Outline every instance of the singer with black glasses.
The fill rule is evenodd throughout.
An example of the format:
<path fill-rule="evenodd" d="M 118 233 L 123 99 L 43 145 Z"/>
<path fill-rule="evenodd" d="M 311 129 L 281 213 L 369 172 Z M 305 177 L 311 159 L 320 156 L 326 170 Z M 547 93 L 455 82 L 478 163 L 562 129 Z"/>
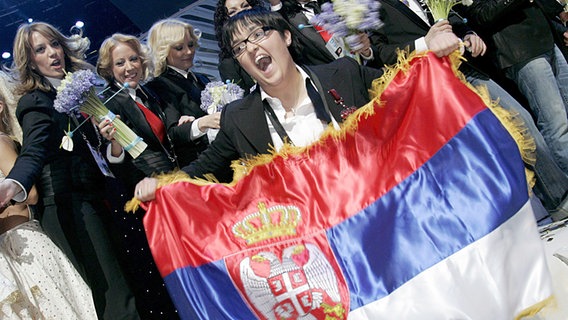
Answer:
<path fill-rule="evenodd" d="M 280 14 L 259 8 L 240 12 L 229 20 L 224 28 L 223 37 L 224 42 L 242 67 L 257 81 L 258 87 L 249 95 L 226 106 L 222 111 L 220 132 L 207 150 L 194 162 L 182 169 L 192 177 L 201 177 L 208 173 L 214 174 L 230 166 L 231 161 L 268 153 L 273 148 L 279 150 L 286 141 L 296 146 L 306 146 L 316 141 L 324 130 L 330 125 L 338 128 L 342 121 L 341 112 L 345 109 L 334 101 L 334 97 L 327 92 L 333 89 L 344 99 L 344 105 L 360 107 L 369 102 L 369 89 L 373 80 L 381 76 L 382 70 L 359 65 L 353 58 L 340 58 L 331 63 L 308 67 L 297 64 L 298 50 L 289 24 Z M 157 180 L 147 177 L 136 186 L 136 197 L 144 202 L 154 198 Z"/>

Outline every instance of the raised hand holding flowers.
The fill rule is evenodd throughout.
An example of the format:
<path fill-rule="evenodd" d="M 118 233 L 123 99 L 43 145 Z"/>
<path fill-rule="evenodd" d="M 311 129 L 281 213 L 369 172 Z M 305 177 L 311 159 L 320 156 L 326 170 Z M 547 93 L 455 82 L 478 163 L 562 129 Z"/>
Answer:
<path fill-rule="evenodd" d="M 310 23 L 321 27 L 333 35 L 344 38 L 349 51 L 357 52 L 364 48 L 361 38 L 362 33 L 380 28 L 383 24 L 379 16 L 380 2 L 372 0 L 334 0 L 331 2 L 327 2 L 321 5 L 322 12 L 314 16 L 310 21 Z"/>

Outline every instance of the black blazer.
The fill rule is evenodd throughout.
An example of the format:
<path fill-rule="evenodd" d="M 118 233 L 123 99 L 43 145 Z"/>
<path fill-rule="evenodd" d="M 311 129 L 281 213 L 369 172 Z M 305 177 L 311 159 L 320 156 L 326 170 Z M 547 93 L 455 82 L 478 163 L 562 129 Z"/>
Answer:
<path fill-rule="evenodd" d="M 414 41 L 419 38 L 425 36 L 431 27 L 409 8 L 399 0 L 380 0 L 381 6 L 380 13 L 380 17 L 384 24 L 381 29 L 373 32 L 370 38 L 373 45 L 374 53 L 386 64 L 390 65 L 397 62 L 397 51 L 408 48 L 410 52 L 415 51 L 415 46 Z M 464 24 L 463 19 L 455 15 L 450 15 L 449 20 L 452 25 L 453 31 L 458 37 L 462 38 L 468 33 L 472 32 L 471 28 Z"/>
<path fill-rule="evenodd" d="M 314 27 L 308 27 L 301 29 L 298 27 L 300 24 L 309 25 L 309 21 L 303 13 L 302 11 L 297 13 L 289 14 L 284 16 L 292 26 L 291 30 L 294 37 L 298 40 L 301 45 L 302 52 L 301 50 L 302 59 L 301 63 L 308 65 L 312 65 L 328 63 L 335 60 L 334 56 L 329 51 L 326 47 L 325 41 L 323 39 Z"/>
<path fill-rule="evenodd" d="M 161 102 L 161 107 L 165 116 L 165 122 L 168 133 L 172 140 L 175 147 L 175 152 L 178 158 L 179 165 L 184 166 L 195 160 L 200 153 L 207 148 L 209 142 L 206 135 L 192 141 L 190 137 L 192 121 L 178 127 L 178 120 L 183 115 L 187 115 L 195 117 L 197 119 L 208 114 L 200 108 L 201 100 L 201 92 L 210 81 L 204 74 L 195 73 L 197 83 L 184 77 L 179 73 L 171 68 L 167 68 L 160 76 L 149 82 L 146 86 L 151 89 L 151 94 L 155 93 Z M 194 91 L 194 96 L 190 93 Z"/>
<path fill-rule="evenodd" d="M 552 49 L 554 45 L 553 32 L 549 24 L 549 18 L 554 17 L 562 11 L 562 5 L 555 0 L 538 0 L 531 2 L 524 0 L 484 0 L 482 1 L 474 1 L 471 6 L 462 8 L 463 14 L 471 20 L 474 25 L 484 36 L 488 41 L 489 51 L 498 66 L 503 69 L 532 59 Z"/>
<path fill-rule="evenodd" d="M 125 183 L 127 190 L 133 191 L 135 184 L 145 177 L 148 177 L 155 173 L 166 172 L 173 170 L 177 165 L 171 137 L 167 134 L 164 142 L 162 143 L 152 130 L 142 111 L 128 93 L 128 90 L 123 90 L 111 99 L 106 105 L 109 110 L 120 116 L 121 120 L 140 137 L 149 146 L 134 160 L 125 150 L 125 159 L 123 163 L 119 164 L 110 164 L 114 174 Z M 160 118 L 165 125 L 165 115 L 160 106 L 160 102 L 156 98 L 154 94 L 150 94 L 144 86 L 140 86 L 147 95 L 148 99 L 146 104 L 149 109 Z M 104 99 L 107 99 L 115 93 L 118 89 L 115 84 L 111 84 L 111 88 L 104 92 Z"/>
<path fill-rule="evenodd" d="M 220 58 L 219 61 L 218 68 L 220 76 L 223 81 L 227 81 L 228 80 L 238 85 L 245 90 L 245 95 L 250 93 L 250 89 L 256 84 L 255 80 L 247 73 L 233 57 L 227 57 L 225 58 Z"/>
<path fill-rule="evenodd" d="M 240 158 L 246 158 L 260 154 L 268 153 L 272 140 L 269 132 L 268 125 L 260 95 L 260 88 L 256 90 L 244 98 L 230 104 L 223 109 L 221 119 L 221 129 L 216 138 L 207 150 L 201 154 L 198 160 L 181 169 L 194 177 L 200 177 L 207 173 L 215 174 L 228 168 L 231 162 Z M 372 81 L 382 75 L 382 70 L 361 66 L 354 60 L 350 58 L 341 58 L 329 64 L 318 65 L 310 67 L 321 83 L 321 88 L 317 89 L 336 121 L 342 122 L 340 114 L 342 108 L 334 102 L 333 98 L 326 92 L 331 89 L 335 89 L 344 99 L 347 106 L 362 106 L 369 102 L 369 95 L 368 90 L 371 86 Z"/>
<path fill-rule="evenodd" d="M 45 205 L 53 204 L 57 201 L 67 201 L 72 194 L 82 198 L 91 200 L 100 199 L 104 191 L 104 177 L 98 167 L 87 145 L 88 140 L 93 148 L 100 147 L 101 139 L 93 126 L 90 122 L 86 122 L 73 135 L 74 149 L 70 152 L 59 147 L 65 132 L 70 125 L 72 131 L 84 118 L 74 120 L 65 114 L 57 112 L 53 106 L 56 95 L 55 89 L 48 92 L 35 90 L 21 97 L 18 103 L 16 114 L 23 131 L 23 144 L 21 152 L 7 178 L 17 180 L 28 192 L 35 182 Z"/>

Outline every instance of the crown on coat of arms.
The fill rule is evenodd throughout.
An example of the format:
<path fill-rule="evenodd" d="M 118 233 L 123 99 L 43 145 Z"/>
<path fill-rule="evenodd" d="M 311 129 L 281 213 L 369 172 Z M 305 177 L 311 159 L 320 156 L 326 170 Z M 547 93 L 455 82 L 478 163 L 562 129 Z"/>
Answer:
<path fill-rule="evenodd" d="M 264 202 L 258 202 L 259 211 L 248 215 L 234 225 L 232 231 L 234 235 L 245 240 L 248 245 L 250 245 L 265 240 L 284 236 L 295 235 L 297 226 L 301 218 L 299 208 L 292 206 L 285 206 L 279 205 L 267 208 Z"/>

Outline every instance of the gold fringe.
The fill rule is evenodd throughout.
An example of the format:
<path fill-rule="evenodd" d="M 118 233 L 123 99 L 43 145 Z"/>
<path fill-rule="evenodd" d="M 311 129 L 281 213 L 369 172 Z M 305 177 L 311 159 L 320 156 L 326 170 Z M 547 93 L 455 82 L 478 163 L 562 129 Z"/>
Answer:
<path fill-rule="evenodd" d="M 529 133 L 525 123 L 518 112 L 511 110 L 506 110 L 499 104 L 499 100 L 492 100 L 486 86 L 474 86 L 466 80 L 465 76 L 458 70 L 461 61 L 466 61 L 458 51 L 454 51 L 450 56 L 454 73 L 460 80 L 464 84 L 478 95 L 510 134 L 516 143 L 524 163 L 530 167 L 534 167 L 536 160 L 536 145 L 533 138 Z M 534 172 L 525 166 L 526 179 L 530 189 L 535 186 L 536 179 Z"/>
<path fill-rule="evenodd" d="M 151 176 L 159 181 L 158 182 L 157 187 L 159 188 L 166 185 L 177 182 L 184 181 L 191 181 L 197 183 L 201 180 L 196 179 L 192 179 L 184 172 L 180 170 L 174 170 L 173 172 L 156 175 Z M 124 210 L 127 212 L 134 212 L 138 209 L 140 205 L 140 201 L 135 196 L 131 200 L 126 203 Z"/>
<path fill-rule="evenodd" d="M 406 50 L 398 50 L 398 64 L 384 67 L 384 74 L 379 78 L 375 79 L 369 92 L 371 100 L 368 104 L 360 108 L 343 122 L 340 130 L 336 130 L 330 125 L 322 134 L 319 140 L 306 147 L 298 147 L 285 143 L 280 150 L 276 151 L 272 148 L 268 154 L 263 154 L 247 159 L 235 160 L 231 165 L 234 172 L 233 180 L 226 185 L 233 185 L 251 172 L 254 168 L 271 162 L 274 158 L 279 157 L 285 158 L 300 154 L 308 156 L 313 147 L 321 144 L 328 136 L 337 141 L 342 140 L 347 134 L 352 134 L 356 131 L 361 117 L 367 117 L 374 114 L 375 106 L 381 107 L 385 105 L 380 99 L 381 95 L 399 72 L 407 73 L 411 69 L 410 61 L 425 56 L 428 52 L 418 53 L 414 52 L 410 53 Z M 465 60 L 458 50 L 449 56 L 454 74 L 469 88 L 478 94 L 484 102 L 497 117 L 512 136 L 519 147 L 523 160 L 530 165 L 534 165 L 536 159 L 534 142 L 522 120 L 518 114 L 511 113 L 499 106 L 498 101 L 492 101 L 485 87 L 475 87 L 469 83 L 458 69 L 461 63 Z M 191 182 L 198 185 L 206 185 L 219 182 L 213 175 L 209 175 L 202 179 L 193 179 L 181 171 L 177 170 L 173 172 L 154 176 L 158 181 L 158 188 L 173 183 L 183 181 Z M 125 205 L 126 212 L 133 212 L 138 209 L 140 203 L 139 199 L 134 198 Z M 526 168 L 527 179 L 530 186 L 534 186 L 534 174 Z"/>
<path fill-rule="evenodd" d="M 523 310 L 516 315 L 515 320 L 519 320 L 524 318 L 527 317 L 533 317 L 536 315 L 545 308 L 548 307 L 555 307 L 557 306 L 557 302 L 555 297 L 554 296 L 550 296 L 550 297 L 534 305 Z"/>

